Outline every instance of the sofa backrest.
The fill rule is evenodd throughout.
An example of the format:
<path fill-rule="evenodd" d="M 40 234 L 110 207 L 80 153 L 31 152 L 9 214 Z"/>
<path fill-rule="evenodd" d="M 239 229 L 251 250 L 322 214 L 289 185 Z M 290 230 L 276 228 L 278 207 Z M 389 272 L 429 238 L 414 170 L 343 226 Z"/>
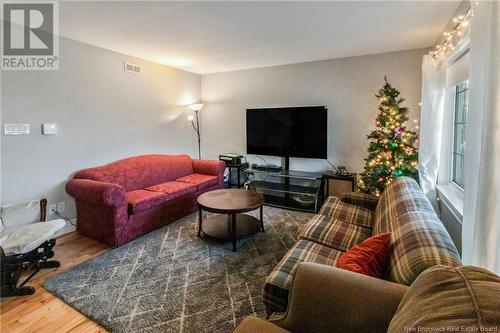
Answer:
<path fill-rule="evenodd" d="M 397 226 L 399 220 L 397 218 L 398 216 L 408 212 L 418 211 L 422 211 L 431 213 L 435 213 L 434 209 L 425 195 L 415 180 L 409 177 L 400 177 L 394 179 L 394 181 L 386 187 L 379 200 L 373 216 L 373 235 L 385 232 L 389 232 Z"/>
<path fill-rule="evenodd" d="M 131 191 L 173 180 L 193 173 L 193 166 L 191 158 L 187 155 L 164 155 L 152 154 L 132 157 L 120 160 L 101 166 L 86 169 L 79 171 L 75 174 L 74 178 L 79 179 L 89 179 L 97 181 L 119 184 L 127 191 Z"/>
<path fill-rule="evenodd" d="M 388 280 L 409 285 L 416 279 L 419 274 L 428 268 L 439 264 L 453 267 L 461 265 L 460 256 L 451 238 L 436 214 L 431 204 L 415 180 L 408 177 L 399 177 L 386 187 L 374 212 L 373 235 L 386 232 L 390 232 L 392 241 L 386 275 Z"/>

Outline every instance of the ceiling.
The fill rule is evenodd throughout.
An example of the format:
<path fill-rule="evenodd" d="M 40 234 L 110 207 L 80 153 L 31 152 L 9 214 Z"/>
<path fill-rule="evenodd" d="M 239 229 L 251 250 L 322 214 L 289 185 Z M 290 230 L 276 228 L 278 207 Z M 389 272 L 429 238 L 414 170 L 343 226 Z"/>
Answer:
<path fill-rule="evenodd" d="M 60 2 L 60 35 L 126 54 L 201 74 L 303 62 L 428 47 L 432 45 L 443 30 L 458 6 L 460 2 L 440 1 L 424 1 L 308 2 L 149 2 L 89 2 Z"/>

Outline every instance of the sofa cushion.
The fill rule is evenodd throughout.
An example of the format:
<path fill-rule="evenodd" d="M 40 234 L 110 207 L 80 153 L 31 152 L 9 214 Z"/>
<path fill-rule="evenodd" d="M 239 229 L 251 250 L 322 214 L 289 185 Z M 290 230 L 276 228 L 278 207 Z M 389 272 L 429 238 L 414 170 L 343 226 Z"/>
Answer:
<path fill-rule="evenodd" d="M 387 278 L 391 281 L 407 285 L 411 285 L 416 278 L 425 270 L 436 265 L 444 265 L 453 267 L 461 265 L 460 257 L 458 252 L 449 235 L 439 219 L 438 220 L 434 213 L 422 212 L 408 212 L 398 217 L 400 220 L 400 226 L 391 231 L 392 242 L 389 254 L 389 258 Z"/>
<path fill-rule="evenodd" d="M 193 173 L 193 167 L 191 158 L 187 155 L 163 155 L 151 154 L 131 157 L 116 161 L 102 166 L 90 168 L 78 171 L 73 178 L 78 179 L 87 179 L 116 184 L 124 187 L 126 191 L 131 191 L 139 189 L 168 181 L 172 181 L 176 179 Z"/>
<path fill-rule="evenodd" d="M 335 265 L 339 268 L 365 275 L 377 278 L 381 278 L 387 261 L 391 239 L 390 234 L 384 233 L 369 238 L 349 250 L 340 257 Z"/>
<path fill-rule="evenodd" d="M 357 244 L 363 241 L 371 235 L 371 229 L 348 223 L 338 219 L 323 215 L 317 214 L 308 222 L 304 230 L 300 234 L 300 238 L 312 241 L 341 251 L 345 251 L 351 248 Z"/>
<path fill-rule="evenodd" d="M 321 208 L 318 214 L 329 216 L 333 218 L 339 219 L 357 225 L 371 228 L 372 224 L 372 216 L 373 212 L 369 209 L 364 208 L 342 202 L 338 197 L 331 196 L 326 199 Z"/>
<path fill-rule="evenodd" d="M 379 200 L 379 202 L 374 212 L 373 219 L 373 235 L 385 232 L 390 232 L 398 227 L 398 216 L 408 212 L 419 211 L 434 213 L 434 210 L 428 199 L 414 179 L 407 177 L 399 177 L 386 187 Z"/>
<path fill-rule="evenodd" d="M 168 201 L 168 197 L 165 193 L 148 191 L 146 190 L 134 190 L 126 193 L 126 198 L 128 206 L 128 210 L 129 214 L 135 214 L 143 212 L 152 208 L 155 206 L 167 201 Z"/>
<path fill-rule="evenodd" d="M 335 266 L 337 260 L 343 252 L 331 248 L 317 243 L 305 240 L 299 240 L 287 253 L 281 260 L 271 274 L 267 277 L 264 289 L 264 302 L 268 312 L 285 312 L 288 301 L 288 295 L 295 272 L 301 262 L 310 262 L 328 265 Z"/>
<path fill-rule="evenodd" d="M 11 227 L 16 226 L 38 222 L 40 222 L 41 213 L 40 200 L 30 200 L 32 201 L 23 202 L 12 204 L 7 204 L 3 205 L 0 209 L 0 213 L 4 227 Z"/>
<path fill-rule="evenodd" d="M 418 277 L 405 294 L 389 326 L 388 333 L 411 332 L 417 332 L 419 328 L 424 329 L 428 332 L 440 332 L 445 331 L 468 332 L 497 332 L 500 325 L 500 277 L 482 268 L 467 266 L 453 268 L 442 266 L 436 266 L 426 270 Z"/>
<path fill-rule="evenodd" d="M 147 185 L 150 186 L 170 181 L 174 181 L 178 178 L 186 176 L 193 173 L 193 163 L 191 158 L 187 155 L 154 155 L 150 162 L 151 174 L 151 183 Z"/>
<path fill-rule="evenodd" d="M 145 188 L 145 190 L 155 192 L 159 192 L 167 194 L 169 200 L 173 200 L 192 193 L 196 192 L 197 186 L 189 183 L 174 181 L 171 181 L 152 186 Z"/>
<path fill-rule="evenodd" d="M 197 186 L 197 190 L 199 191 L 214 185 L 217 185 L 218 181 L 218 180 L 217 176 L 207 175 L 194 173 L 190 175 L 178 178 L 176 181 L 181 182 L 183 182 L 196 185 Z"/>
<path fill-rule="evenodd" d="M 355 205 L 356 206 L 369 209 L 371 210 L 375 210 L 379 200 L 379 197 L 372 194 L 359 192 L 349 192 L 347 193 L 342 193 L 340 198 L 342 202 Z"/>
<path fill-rule="evenodd" d="M 34 223 L 7 227 L 0 233 L 0 244 L 6 255 L 23 254 L 30 252 L 46 241 L 52 238 L 56 232 L 65 226 L 65 221 L 61 219 L 51 220 L 52 221 Z"/>

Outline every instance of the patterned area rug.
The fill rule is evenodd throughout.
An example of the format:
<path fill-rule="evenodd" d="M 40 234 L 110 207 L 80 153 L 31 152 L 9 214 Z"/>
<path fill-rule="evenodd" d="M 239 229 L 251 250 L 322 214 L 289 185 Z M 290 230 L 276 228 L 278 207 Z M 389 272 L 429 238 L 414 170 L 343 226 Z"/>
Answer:
<path fill-rule="evenodd" d="M 301 227 L 309 220 L 311 214 L 264 207 L 265 231 L 238 242 L 237 252 L 232 252 L 230 243 L 222 243 L 196 237 L 197 213 L 193 214 L 60 274 L 46 281 L 45 287 L 74 308 L 113 332 L 230 332 L 243 317 L 250 314 L 264 317 L 262 294 L 265 278 L 294 243 Z"/>

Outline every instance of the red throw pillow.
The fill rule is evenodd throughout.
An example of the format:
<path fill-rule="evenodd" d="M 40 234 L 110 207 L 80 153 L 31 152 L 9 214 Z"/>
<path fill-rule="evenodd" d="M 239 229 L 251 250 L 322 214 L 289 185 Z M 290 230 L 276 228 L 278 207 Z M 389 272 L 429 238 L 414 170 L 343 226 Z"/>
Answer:
<path fill-rule="evenodd" d="M 358 273 L 377 278 L 382 277 L 384 267 L 388 257 L 391 240 L 390 233 L 383 233 L 371 237 L 350 249 L 339 258 L 336 264 L 336 267 Z"/>

